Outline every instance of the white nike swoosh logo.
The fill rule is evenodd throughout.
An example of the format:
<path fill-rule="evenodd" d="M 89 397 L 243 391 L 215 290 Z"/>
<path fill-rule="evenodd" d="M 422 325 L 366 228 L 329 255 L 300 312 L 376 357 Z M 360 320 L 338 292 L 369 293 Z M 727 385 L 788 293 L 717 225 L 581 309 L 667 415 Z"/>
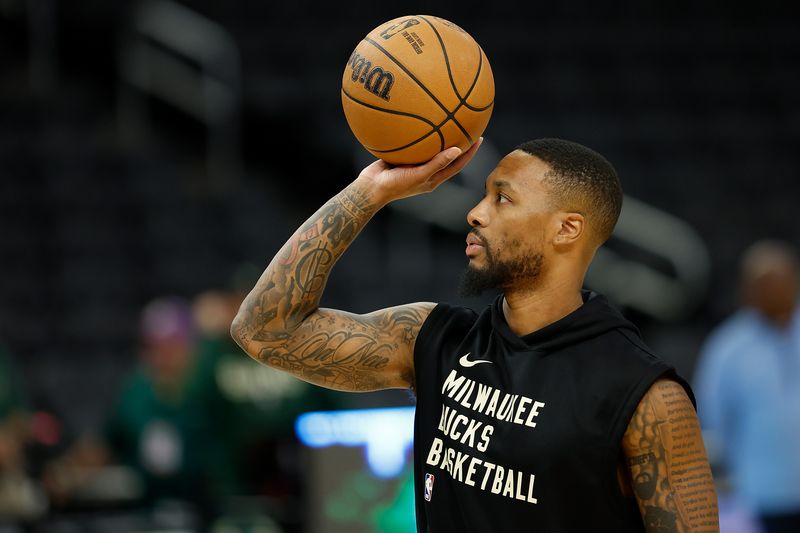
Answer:
<path fill-rule="evenodd" d="M 465 367 L 472 367 L 478 364 L 483 363 L 492 363 L 492 361 L 486 360 L 469 360 L 468 357 L 471 352 L 466 354 L 459 359 L 460 364 Z"/>

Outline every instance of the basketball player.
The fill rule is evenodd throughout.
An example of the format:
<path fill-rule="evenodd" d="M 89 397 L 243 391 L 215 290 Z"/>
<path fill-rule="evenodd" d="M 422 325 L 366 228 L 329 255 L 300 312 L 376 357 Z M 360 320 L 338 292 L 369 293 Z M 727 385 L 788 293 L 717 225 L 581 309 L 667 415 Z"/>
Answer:
<path fill-rule="evenodd" d="M 423 165 L 394 168 L 379 160 L 370 165 L 347 187 L 315 213 L 279 251 L 244 302 L 231 328 L 234 338 L 252 358 L 320 386 L 349 391 L 410 387 L 417 395 L 414 444 L 417 520 L 419 532 L 718 532 L 716 494 L 688 385 L 642 343 L 637 330 L 599 295 L 582 290 L 583 279 L 597 248 L 610 236 L 620 212 L 622 193 L 614 169 L 602 156 L 576 143 L 551 138 L 525 143 L 502 159 L 487 179 L 485 197 L 468 213 L 467 266 L 462 288 L 469 294 L 496 287 L 503 293 L 481 313 L 445 304 L 413 303 L 360 315 L 318 307 L 331 268 L 374 214 L 390 201 L 430 191 L 462 169 L 473 158 L 480 142 L 463 154 L 458 148 L 448 148 Z"/>

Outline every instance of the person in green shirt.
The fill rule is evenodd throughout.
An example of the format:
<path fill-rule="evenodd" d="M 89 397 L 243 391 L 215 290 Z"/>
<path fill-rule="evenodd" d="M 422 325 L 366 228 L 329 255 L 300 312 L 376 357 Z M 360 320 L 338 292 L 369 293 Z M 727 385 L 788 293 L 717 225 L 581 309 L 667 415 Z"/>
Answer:
<path fill-rule="evenodd" d="M 194 317 L 199 330 L 197 345 L 197 363 L 191 380 L 190 393 L 214 422 L 217 433 L 222 436 L 234 468 L 237 489 L 242 493 L 272 497 L 278 504 L 289 504 L 289 500 L 299 496 L 300 483 L 297 460 L 285 460 L 297 456 L 299 447 L 294 434 L 294 422 L 299 415 L 309 411 L 338 409 L 344 406 L 345 399 L 342 394 L 318 388 L 291 378 L 242 356 L 229 334 L 230 324 L 244 295 L 242 291 L 233 290 L 211 290 L 201 294 L 194 301 Z"/>
<path fill-rule="evenodd" d="M 141 313 L 140 363 L 125 382 L 98 437 L 84 437 L 49 469 L 48 484 L 57 502 L 66 500 L 104 467 L 113 464 L 125 465 L 138 474 L 143 488 L 137 500 L 146 507 L 162 500 L 179 500 L 191 504 L 206 523 L 216 517 L 224 500 L 233 490 L 233 470 L 221 436 L 205 407 L 193 394 L 191 385 L 196 363 L 196 335 L 189 303 L 178 298 L 160 298 L 149 303 Z M 73 472 L 83 472 L 76 477 Z"/>

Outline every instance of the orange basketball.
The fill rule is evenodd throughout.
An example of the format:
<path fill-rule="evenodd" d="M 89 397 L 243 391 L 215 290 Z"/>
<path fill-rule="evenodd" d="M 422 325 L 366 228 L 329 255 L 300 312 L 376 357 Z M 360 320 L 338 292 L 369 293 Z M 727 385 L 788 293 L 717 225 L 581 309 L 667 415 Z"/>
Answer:
<path fill-rule="evenodd" d="M 427 161 L 445 148 L 456 146 L 465 151 L 480 137 L 489 122 L 494 102 L 494 80 L 487 57 L 476 41 L 456 24 L 434 16 L 417 15 L 397 18 L 375 28 L 356 46 L 345 68 L 342 81 L 342 101 L 347 122 L 358 140 L 369 152 L 391 164 L 415 164 Z"/>

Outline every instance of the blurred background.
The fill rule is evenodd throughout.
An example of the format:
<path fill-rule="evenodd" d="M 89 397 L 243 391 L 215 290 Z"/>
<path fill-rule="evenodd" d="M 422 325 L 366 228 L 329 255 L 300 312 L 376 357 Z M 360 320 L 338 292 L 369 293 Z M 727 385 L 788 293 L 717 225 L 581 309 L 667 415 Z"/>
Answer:
<path fill-rule="evenodd" d="M 763 237 L 799 243 L 797 157 L 800 147 L 800 37 L 798 13 L 780 3 L 628 2 L 484 2 L 439 0 L 403 4 L 181 0 L 0 0 L 0 416 L 0 531 L 338 531 L 413 531 L 407 469 L 386 482 L 362 453 L 341 462 L 351 473 L 323 471 L 336 438 L 299 441 L 294 420 L 301 412 L 412 406 L 410 395 L 398 392 L 346 396 L 314 389 L 255 365 L 230 342 L 226 331 L 239 302 L 271 257 L 300 223 L 371 161 L 344 122 L 339 91 L 344 64 L 360 38 L 383 21 L 417 12 L 434 14 L 460 24 L 481 44 L 495 70 L 496 102 L 483 150 L 467 170 L 429 197 L 400 202 L 379 213 L 336 267 L 322 305 L 360 312 L 416 300 L 457 302 L 479 309 L 492 298 L 464 300 L 457 295 L 468 209 L 482 194 L 484 178 L 503 155 L 528 138 L 564 137 L 597 149 L 617 167 L 627 198 L 617 233 L 599 255 L 586 282 L 622 307 L 655 351 L 691 380 L 708 332 L 740 306 L 738 258 L 749 245 Z M 727 531 L 746 531 L 745 511 L 731 505 Z M 336 494 L 326 501 L 322 485 Z"/>

